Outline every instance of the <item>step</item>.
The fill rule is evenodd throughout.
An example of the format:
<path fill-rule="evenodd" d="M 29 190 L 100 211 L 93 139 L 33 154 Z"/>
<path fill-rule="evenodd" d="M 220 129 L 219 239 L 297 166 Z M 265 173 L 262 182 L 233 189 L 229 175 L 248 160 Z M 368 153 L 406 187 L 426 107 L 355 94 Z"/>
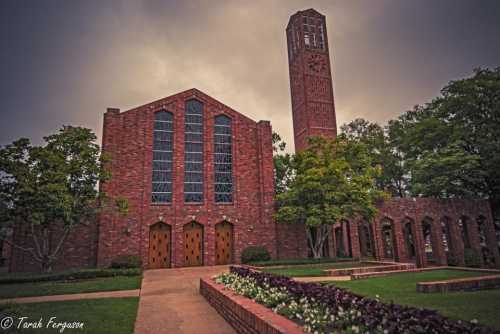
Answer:
<path fill-rule="evenodd" d="M 357 274 L 371 273 L 393 271 L 415 269 L 416 265 L 412 263 L 393 263 L 391 264 L 380 265 L 365 267 L 355 267 L 351 268 L 335 269 L 325 270 L 329 276 L 347 276 Z"/>

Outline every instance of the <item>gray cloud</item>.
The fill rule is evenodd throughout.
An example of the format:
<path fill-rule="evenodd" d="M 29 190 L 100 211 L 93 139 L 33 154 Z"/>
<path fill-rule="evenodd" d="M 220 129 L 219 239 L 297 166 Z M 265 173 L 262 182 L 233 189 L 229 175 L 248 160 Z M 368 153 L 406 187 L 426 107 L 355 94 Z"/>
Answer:
<path fill-rule="evenodd" d="M 123 111 L 194 86 L 255 120 L 268 119 L 289 144 L 293 145 L 285 34 L 284 30 L 289 16 L 298 10 L 313 7 L 327 16 L 333 71 L 338 125 L 360 116 L 382 123 L 417 104 L 430 100 L 448 80 L 468 75 L 475 66 L 499 66 L 500 52 L 497 37 L 500 32 L 500 4 L 494 1 L 298 1 L 107 1 L 60 1 L 1 1 L 1 39 L 2 43 L 0 101 L 0 143 L 4 144 L 21 136 L 27 136 L 37 140 L 67 123 L 92 127 L 100 136 L 104 109 L 109 106 L 120 107 Z"/>

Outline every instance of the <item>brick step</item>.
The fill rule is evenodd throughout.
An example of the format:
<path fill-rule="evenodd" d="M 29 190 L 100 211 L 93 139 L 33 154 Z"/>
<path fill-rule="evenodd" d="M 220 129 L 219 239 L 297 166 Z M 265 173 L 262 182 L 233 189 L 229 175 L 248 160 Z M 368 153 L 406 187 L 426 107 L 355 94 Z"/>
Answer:
<path fill-rule="evenodd" d="M 359 267 L 339 269 L 335 269 L 325 270 L 330 276 L 348 276 L 352 275 L 370 273 L 387 272 L 391 272 L 403 270 L 408 270 L 415 269 L 416 265 L 412 263 L 394 263 L 390 264 L 380 265 L 365 267 Z"/>
<path fill-rule="evenodd" d="M 351 277 L 352 280 L 359 279 L 375 277 L 384 276 L 392 274 L 402 273 L 411 272 L 419 272 L 424 271 L 420 268 L 411 268 L 413 269 L 397 270 L 387 271 L 375 272 L 371 272 L 355 274 L 352 274 Z"/>
<path fill-rule="evenodd" d="M 435 293 L 439 292 L 444 293 L 454 291 L 474 291 L 479 290 L 499 288 L 500 286 L 500 275 L 492 275 L 490 276 L 486 276 L 466 278 L 454 279 L 438 281 L 424 282 L 418 282 L 416 288 L 417 292 L 424 293 Z"/>

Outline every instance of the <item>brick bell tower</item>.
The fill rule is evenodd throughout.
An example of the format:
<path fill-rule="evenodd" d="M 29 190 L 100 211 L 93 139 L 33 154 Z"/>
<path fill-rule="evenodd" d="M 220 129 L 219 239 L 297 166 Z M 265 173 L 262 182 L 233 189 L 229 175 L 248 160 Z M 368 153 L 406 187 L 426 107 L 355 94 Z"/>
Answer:
<path fill-rule="evenodd" d="M 291 16 L 286 29 L 288 53 L 291 97 L 295 147 L 296 152 L 305 149 L 307 145 L 307 137 L 314 136 L 322 136 L 330 138 L 335 138 L 337 133 L 331 70 L 325 16 L 313 9 L 299 11 Z"/>

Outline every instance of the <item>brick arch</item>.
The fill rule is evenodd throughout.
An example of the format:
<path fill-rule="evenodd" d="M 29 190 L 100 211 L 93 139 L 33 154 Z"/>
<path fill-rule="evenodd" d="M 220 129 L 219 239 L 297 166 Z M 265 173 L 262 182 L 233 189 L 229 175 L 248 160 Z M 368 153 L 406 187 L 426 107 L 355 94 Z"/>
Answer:
<path fill-rule="evenodd" d="M 403 233 L 404 242 L 406 253 L 407 258 L 411 261 L 416 260 L 417 256 L 417 237 L 415 220 L 407 216 L 405 216 L 401 222 Z"/>
<path fill-rule="evenodd" d="M 358 233 L 360 248 L 360 252 L 361 256 L 366 257 L 375 255 L 375 247 L 373 231 L 373 225 L 363 219 L 358 222 Z"/>
<path fill-rule="evenodd" d="M 495 259 L 493 253 L 489 250 L 488 243 L 488 236 L 486 223 L 487 219 L 483 214 L 476 217 L 477 229 L 478 233 L 479 245 L 481 252 L 482 261 L 484 265 L 489 266 L 495 266 Z"/>
<path fill-rule="evenodd" d="M 381 244 L 381 254 L 383 258 L 390 259 L 398 261 L 399 257 L 398 247 L 395 227 L 394 220 L 387 216 L 385 216 L 380 219 L 379 225 L 379 229 Z"/>

